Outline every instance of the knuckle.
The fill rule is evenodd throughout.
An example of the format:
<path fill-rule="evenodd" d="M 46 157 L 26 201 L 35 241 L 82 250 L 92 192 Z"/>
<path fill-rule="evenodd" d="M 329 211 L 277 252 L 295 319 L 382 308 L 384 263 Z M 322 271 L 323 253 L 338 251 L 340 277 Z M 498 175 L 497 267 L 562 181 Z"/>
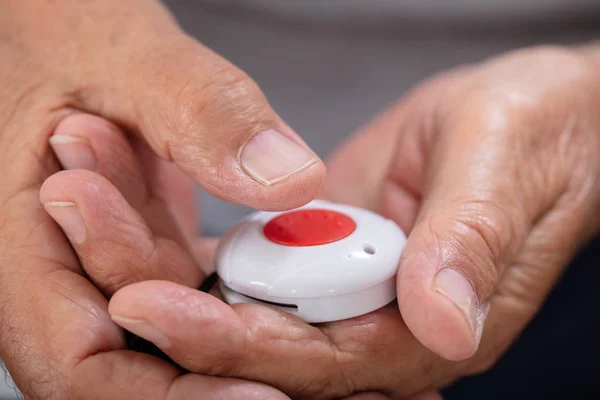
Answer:
<path fill-rule="evenodd" d="M 210 129 L 212 133 L 217 125 L 225 124 L 230 129 L 244 129 L 261 122 L 267 115 L 266 101 L 262 93 L 254 81 L 244 72 L 229 64 L 212 70 L 208 78 L 192 78 L 183 84 L 176 97 L 176 113 L 177 129 L 181 134 L 193 139 L 203 138 Z"/>
<path fill-rule="evenodd" d="M 140 267 L 129 264 L 124 264 L 122 265 L 118 265 L 118 271 L 114 265 L 108 265 L 103 269 L 100 268 L 93 270 L 86 268 L 86 271 L 92 278 L 103 290 L 109 294 L 112 294 L 121 288 L 144 280 L 143 275 L 135 269 Z"/>
<path fill-rule="evenodd" d="M 480 102 L 480 109 L 485 125 L 490 126 L 499 121 L 503 121 L 502 126 L 509 126 L 514 122 L 523 118 L 525 113 L 530 109 L 532 104 L 538 101 L 531 101 L 527 89 L 519 87 L 508 90 L 500 89 L 486 93 L 484 100 Z"/>
<path fill-rule="evenodd" d="M 348 367 L 336 360 L 336 363 L 331 365 L 328 369 L 332 373 L 329 377 L 325 374 L 314 374 L 307 379 L 295 379 L 291 392 L 300 396 L 307 396 L 312 399 L 319 398 L 324 398 L 328 399 L 335 398 L 343 398 L 352 394 L 360 387 L 356 380 L 357 376 L 349 371 Z M 318 358 L 314 359 L 314 363 L 320 363 L 323 359 Z"/>
<path fill-rule="evenodd" d="M 524 228 L 517 223 L 518 219 L 513 216 L 503 207 L 498 206 L 495 202 L 488 200 L 471 200 L 460 202 L 454 214 L 451 229 L 452 235 L 439 238 L 453 249 L 451 256 L 459 269 L 466 264 L 473 279 L 487 283 L 484 287 L 490 288 L 502 272 L 509 260 L 508 258 L 520 245 Z M 488 293 L 479 293 L 480 296 L 487 297 Z"/>
<path fill-rule="evenodd" d="M 480 134 L 489 137 L 495 137 L 497 141 L 503 139 L 505 144 L 514 141 L 515 135 L 521 135 L 526 126 L 536 125 L 538 112 L 544 100 L 542 94 L 532 90 L 525 84 L 511 81 L 505 85 L 500 87 L 494 86 L 485 88 L 468 94 L 466 101 L 469 105 L 465 108 L 461 107 L 455 116 L 457 120 L 464 120 L 466 115 L 479 129 Z"/>
<path fill-rule="evenodd" d="M 561 66 L 561 75 L 563 75 L 563 68 L 569 75 L 580 76 L 587 75 L 590 71 L 590 66 L 585 57 L 579 52 L 572 48 L 558 45 L 540 45 L 532 48 L 532 52 L 535 58 L 536 57 L 552 66 L 559 65 Z"/>
<path fill-rule="evenodd" d="M 356 358 L 349 350 L 338 348 L 338 342 L 335 335 L 326 329 L 322 332 L 325 336 L 306 336 L 306 331 L 298 329 L 293 320 L 284 314 L 273 312 L 264 320 L 268 325 L 261 323 L 257 324 L 258 318 L 265 318 L 265 314 L 257 307 L 245 307 L 243 318 L 248 321 L 250 330 L 246 340 L 249 345 L 245 346 L 249 359 L 270 359 L 273 355 L 273 349 L 279 348 L 298 349 L 298 354 L 302 353 L 302 361 L 296 360 L 292 366 L 300 362 L 307 362 L 316 367 L 310 370 L 303 370 L 294 375 L 290 376 L 285 388 L 286 393 L 292 394 L 294 398 L 302 399 L 306 398 L 317 399 L 342 398 L 354 392 L 358 385 L 354 381 L 355 375 L 351 370 Z M 243 376 L 250 376 L 245 372 L 256 367 L 248 367 L 240 362 L 237 372 Z M 280 319 L 281 324 L 270 324 L 271 317 Z M 259 342 L 260 346 L 253 345 Z M 254 325 L 249 322 L 255 321 Z"/>
<path fill-rule="evenodd" d="M 498 84 L 497 80 L 484 84 L 481 93 L 484 97 L 478 99 L 482 107 L 490 113 L 499 111 L 511 116 L 523 116 L 523 111 L 538 110 L 540 105 L 547 105 L 562 101 L 566 98 L 572 100 L 578 96 L 583 85 L 587 84 L 592 79 L 594 71 L 591 65 L 582 54 L 566 47 L 546 45 L 518 51 L 509 54 L 496 60 L 489 66 L 493 69 L 495 65 L 502 66 L 502 72 L 498 72 L 498 78 L 504 78 L 502 84 Z M 556 68 L 560 68 L 560 76 L 556 75 Z M 533 64 L 537 68 L 530 68 Z"/>
<path fill-rule="evenodd" d="M 493 262 L 499 261 L 503 249 L 510 240 L 512 228 L 512 223 L 509 217 L 499 208 L 488 202 L 471 202 L 463 206 L 464 208 L 459 216 L 458 223 L 465 228 L 465 236 L 476 240 L 482 245 L 477 247 L 489 255 Z"/>
<path fill-rule="evenodd" d="M 468 115 L 472 122 L 481 125 L 483 132 L 499 131 L 518 134 L 532 126 L 547 126 L 548 120 L 563 116 L 561 110 L 572 109 L 574 104 L 580 104 L 588 92 L 581 88 L 589 87 L 595 73 L 592 65 L 581 53 L 565 47 L 557 46 L 540 46 L 522 50 L 518 50 L 484 63 L 462 88 L 460 92 L 463 101 L 452 103 L 450 115 L 454 118 L 461 119 Z M 559 67 L 560 74 L 555 73 Z"/>
<path fill-rule="evenodd" d="M 155 270 L 156 258 L 158 257 L 156 242 L 152 234 L 145 226 L 127 221 L 117 216 L 106 218 L 107 221 L 115 221 L 111 225 L 115 230 L 110 236 L 107 232 L 92 242 L 93 244 L 79 250 L 79 255 L 82 265 L 88 275 L 100 286 L 110 294 L 122 287 L 151 278 Z"/>

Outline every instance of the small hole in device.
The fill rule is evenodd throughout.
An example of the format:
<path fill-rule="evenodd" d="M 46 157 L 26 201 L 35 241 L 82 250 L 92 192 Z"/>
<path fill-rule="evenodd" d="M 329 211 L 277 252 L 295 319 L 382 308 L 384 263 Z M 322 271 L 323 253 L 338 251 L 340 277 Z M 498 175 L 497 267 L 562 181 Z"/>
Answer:
<path fill-rule="evenodd" d="M 376 249 L 373 245 L 367 244 L 365 246 L 364 244 L 363 250 L 366 254 L 373 255 L 376 253 Z"/>

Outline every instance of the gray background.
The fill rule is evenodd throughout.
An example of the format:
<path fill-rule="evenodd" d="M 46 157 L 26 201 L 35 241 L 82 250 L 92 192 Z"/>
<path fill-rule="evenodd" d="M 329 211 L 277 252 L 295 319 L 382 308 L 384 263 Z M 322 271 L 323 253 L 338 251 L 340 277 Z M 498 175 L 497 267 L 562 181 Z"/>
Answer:
<path fill-rule="evenodd" d="M 473 0 L 398 1 L 390 0 L 281 1 L 271 0 L 171 0 L 166 2 L 177 16 L 185 29 L 247 71 L 261 86 L 276 109 L 307 141 L 322 156 L 326 156 L 335 145 L 365 122 L 380 109 L 396 99 L 417 82 L 438 71 L 463 63 L 476 61 L 506 50 L 541 43 L 566 43 L 586 41 L 598 37 L 597 21 L 600 14 L 600 2 L 592 0 L 479 1 Z M 248 211 L 243 207 L 227 204 L 201 193 L 205 234 L 219 235 Z M 0 399 L 11 398 L 13 392 L 0 382 Z"/>
<path fill-rule="evenodd" d="M 337 1 L 215 0 L 204 1 L 202 6 L 188 0 L 172 0 L 167 2 L 176 13 L 185 29 L 248 72 L 260 85 L 275 108 L 307 141 L 321 156 L 326 156 L 335 145 L 413 85 L 432 74 L 456 65 L 476 61 L 507 50 L 542 43 L 575 43 L 597 38 L 600 2 L 587 0 L 571 1 L 445 1 L 341 0 Z M 203 193 L 204 229 L 207 234 L 220 234 L 248 211 L 244 207 L 229 205 Z"/>

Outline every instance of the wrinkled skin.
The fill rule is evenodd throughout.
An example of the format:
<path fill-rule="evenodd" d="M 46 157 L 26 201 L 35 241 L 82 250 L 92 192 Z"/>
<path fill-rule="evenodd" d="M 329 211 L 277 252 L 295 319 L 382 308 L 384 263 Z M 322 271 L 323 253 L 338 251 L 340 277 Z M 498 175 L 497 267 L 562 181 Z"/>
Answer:
<path fill-rule="evenodd" d="M 285 209 L 307 203 L 321 188 L 326 167 L 276 114 L 253 81 L 244 73 L 184 34 L 159 4 L 149 0 L 102 0 L 76 1 L 5 0 L 0 7 L 0 233 L 0 355 L 27 399 L 196 399 L 201 392 L 203 399 L 288 399 L 284 393 L 265 385 L 241 380 L 182 373 L 169 364 L 125 350 L 123 331 L 110 319 L 106 288 L 122 279 L 132 282 L 139 279 L 163 279 L 195 286 L 205 278 L 191 254 L 194 215 L 179 210 L 191 210 L 191 190 L 180 170 L 213 194 L 233 202 L 273 209 Z M 103 148 L 112 157 L 110 166 L 102 163 L 102 148 L 96 161 L 85 156 L 83 144 L 67 140 L 75 148 L 77 166 L 122 179 L 115 184 L 140 215 L 150 219 L 152 232 L 130 231 L 130 240 L 145 245 L 151 233 L 165 238 L 157 247 L 158 254 L 169 251 L 175 266 L 169 270 L 143 270 L 143 265 L 122 264 L 95 287 L 68 241 L 40 204 L 40 188 L 45 179 L 62 169 L 48 142 L 50 135 L 78 128 L 75 118 L 83 111 L 105 117 L 128 128 L 128 142 L 119 134 L 123 147 Z M 267 168 L 268 157 L 256 158 L 256 151 L 265 155 L 263 141 L 297 153 L 277 168 Z M 79 126 L 102 141 L 111 136 L 102 118 L 96 125 Z M 282 165 L 291 169 L 281 180 Z M 120 255 L 126 257 L 126 243 L 122 243 Z M 176 169 L 178 179 L 172 180 L 171 169 Z M 147 246 L 145 256 L 151 257 L 152 249 Z"/>
<path fill-rule="evenodd" d="M 48 178 L 41 190 L 42 203 L 68 201 L 76 204 L 87 226 L 85 241 L 73 244 L 87 273 L 112 296 L 108 309 L 116 323 L 154 342 L 185 368 L 200 373 L 262 381 L 295 398 L 335 398 L 362 391 L 377 391 L 395 399 L 418 393 L 425 398 L 436 394 L 422 390 L 442 387 L 462 376 L 484 371 L 494 363 L 533 317 L 576 250 L 598 231 L 600 122 L 594 110 L 599 91 L 591 50 L 543 47 L 511 53 L 483 63 L 440 75 L 420 86 L 348 141 L 332 158 L 323 197 L 369 208 L 392 218 L 410 234 L 398 271 L 398 302 L 363 317 L 313 327 L 287 314 L 254 305 L 228 306 L 215 297 L 180 284 L 158 280 L 129 284 L 137 279 L 121 274 L 118 279 L 107 279 L 106 271 L 118 271 L 123 261 L 155 271 L 168 264 L 170 269 L 183 249 L 159 250 L 160 234 L 131 235 L 140 230 L 148 232 L 145 221 L 134 213 L 118 189 L 118 178 L 102 172 L 65 171 Z M 476 326 L 472 326 L 469 311 L 450 302 L 451 295 L 436 288 L 436 272 L 448 267 L 466 277 L 475 297 Z M 201 244 L 200 258 L 210 255 L 210 249 Z M 115 244 L 125 244 L 126 252 L 113 251 Z M 152 244 L 152 258 L 144 257 Z M 116 221 L 108 228 L 102 221 Z"/>

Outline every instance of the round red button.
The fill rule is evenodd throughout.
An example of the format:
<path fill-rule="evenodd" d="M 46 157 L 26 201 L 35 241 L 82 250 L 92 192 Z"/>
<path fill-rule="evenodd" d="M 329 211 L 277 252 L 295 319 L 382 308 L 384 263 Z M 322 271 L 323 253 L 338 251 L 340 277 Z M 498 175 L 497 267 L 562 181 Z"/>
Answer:
<path fill-rule="evenodd" d="M 273 242 L 288 246 L 312 246 L 325 244 L 335 242 L 344 238 L 352 234 L 356 228 L 356 224 L 351 218 L 344 214 L 334 211 L 323 209 L 307 209 L 305 210 L 299 210 L 277 216 L 264 226 L 264 233 L 267 238 Z"/>

